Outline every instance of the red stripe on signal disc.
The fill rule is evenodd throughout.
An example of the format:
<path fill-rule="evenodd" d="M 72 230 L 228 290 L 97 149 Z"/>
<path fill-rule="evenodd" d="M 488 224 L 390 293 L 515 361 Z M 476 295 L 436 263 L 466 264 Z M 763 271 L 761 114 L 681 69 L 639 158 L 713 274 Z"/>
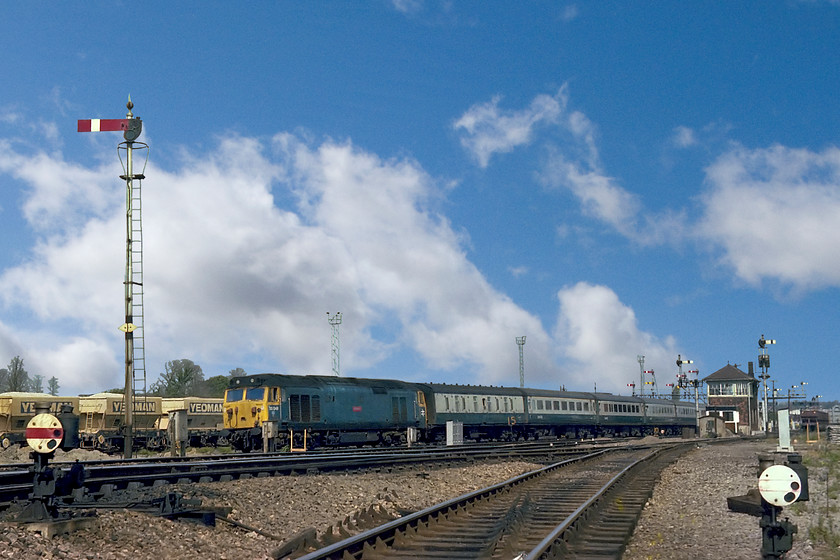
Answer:
<path fill-rule="evenodd" d="M 26 439 L 60 439 L 63 435 L 63 429 L 59 428 L 43 427 L 31 427 L 26 429 L 25 434 Z"/>

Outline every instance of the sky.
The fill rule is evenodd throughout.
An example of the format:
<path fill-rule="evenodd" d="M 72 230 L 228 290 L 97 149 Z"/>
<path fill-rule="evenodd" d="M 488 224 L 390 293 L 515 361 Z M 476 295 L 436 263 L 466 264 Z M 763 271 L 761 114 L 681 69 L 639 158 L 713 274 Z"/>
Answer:
<path fill-rule="evenodd" d="M 339 375 L 450 383 L 519 386 L 519 336 L 527 337 L 522 349 L 526 386 L 629 394 L 640 389 L 640 355 L 662 391 L 676 379 L 678 355 L 701 379 L 730 364 L 757 362 L 759 336 L 771 339 L 769 375 L 778 390 L 839 400 L 840 293 L 840 2 L 824 0 L 762 2 L 503 2 L 408 0 L 210 2 L 6 2 L 0 13 L 0 366 L 20 355 L 30 376 L 58 377 L 62 394 L 87 394 L 124 384 L 125 185 L 117 132 L 77 133 L 77 119 L 125 118 L 129 95 L 143 124 L 142 180 L 144 337 L 148 383 L 153 383 L 171 360 L 190 359 L 209 377 L 233 370 L 332 375 L 330 313 L 341 312 Z"/>

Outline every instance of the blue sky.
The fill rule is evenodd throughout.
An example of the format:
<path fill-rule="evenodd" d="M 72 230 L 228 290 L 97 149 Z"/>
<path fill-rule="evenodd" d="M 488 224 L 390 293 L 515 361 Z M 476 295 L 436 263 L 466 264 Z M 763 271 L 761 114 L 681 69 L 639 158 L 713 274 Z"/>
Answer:
<path fill-rule="evenodd" d="M 840 6 L 837 2 L 456 2 L 385 0 L 368 2 L 158 2 L 20 3 L 4 5 L 0 23 L 0 219 L 0 365 L 20 354 L 30 374 L 59 377 L 63 393 L 88 393 L 123 384 L 124 185 L 117 153 L 118 133 L 76 133 L 78 118 L 123 118 L 129 93 L 151 149 L 143 189 L 147 372 L 152 382 L 171 359 L 192 359 L 211 377 L 240 366 L 248 372 L 331 373 L 329 312 L 341 311 L 341 374 L 423 381 L 519 385 L 518 336 L 525 335 L 525 379 L 530 386 L 623 392 L 639 377 L 638 354 L 663 388 L 674 379 L 678 353 L 705 377 L 727 364 L 756 361 L 760 334 L 773 339 L 770 374 L 782 390 L 806 380 L 808 397 L 840 398 L 835 379 L 840 345 L 837 296 L 840 283 L 840 105 L 838 101 Z"/>

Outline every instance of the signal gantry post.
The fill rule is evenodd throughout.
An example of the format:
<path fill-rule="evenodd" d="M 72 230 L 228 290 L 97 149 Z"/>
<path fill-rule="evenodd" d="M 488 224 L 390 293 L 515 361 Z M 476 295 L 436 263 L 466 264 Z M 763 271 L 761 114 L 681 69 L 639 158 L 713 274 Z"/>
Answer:
<path fill-rule="evenodd" d="M 765 435 L 768 435 L 768 410 L 767 387 L 767 380 L 770 376 L 767 372 L 770 366 L 770 360 L 766 350 L 766 345 L 772 345 L 776 343 L 776 340 L 772 339 L 765 339 L 764 334 L 763 333 L 758 341 L 758 345 L 761 352 L 758 357 L 758 364 L 762 372 L 759 378 L 762 379 L 764 391 L 764 403 L 763 426 Z"/>
<path fill-rule="evenodd" d="M 125 321 L 119 328 L 125 335 L 124 448 L 124 458 L 132 458 L 133 448 L 135 381 L 142 377 L 144 394 L 146 389 L 144 332 L 143 323 L 142 240 L 140 193 L 140 181 L 145 178 L 144 173 L 135 174 L 134 169 L 134 150 L 139 149 L 146 150 L 146 160 L 148 160 L 148 145 L 136 141 L 142 130 L 142 120 L 132 114 L 133 105 L 130 96 L 126 105 L 128 112 L 125 119 L 87 119 L 78 121 L 78 132 L 122 131 L 125 140 L 117 149 L 126 151 L 125 175 L 119 175 L 126 183 L 126 259 L 124 284 L 125 294 Z"/>

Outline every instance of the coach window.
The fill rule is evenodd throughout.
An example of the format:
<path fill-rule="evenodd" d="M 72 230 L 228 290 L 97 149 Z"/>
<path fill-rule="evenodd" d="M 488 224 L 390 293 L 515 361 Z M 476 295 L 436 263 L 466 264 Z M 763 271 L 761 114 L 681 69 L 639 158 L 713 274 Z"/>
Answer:
<path fill-rule="evenodd" d="M 541 400 L 537 400 L 536 402 L 537 406 L 537 410 L 543 410 L 544 406 L 543 405 L 543 401 Z"/>
<path fill-rule="evenodd" d="M 578 401 L 576 405 L 577 411 L 582 411 L 582 402 Z"/>
<path fill-rule="evenodd" d="M 557 411 L 558 409 L 559 411 L 560 407 L 559 401 L 555 401 L 557 400 L 553 401 L 553 410 Z"/>
<path fill-rule="evenodd" d="M 589 402 L 585 402 L 584 401 L 583 406 L 584 411 L 588 412 L 590 410 L 589 407 Z"/>

